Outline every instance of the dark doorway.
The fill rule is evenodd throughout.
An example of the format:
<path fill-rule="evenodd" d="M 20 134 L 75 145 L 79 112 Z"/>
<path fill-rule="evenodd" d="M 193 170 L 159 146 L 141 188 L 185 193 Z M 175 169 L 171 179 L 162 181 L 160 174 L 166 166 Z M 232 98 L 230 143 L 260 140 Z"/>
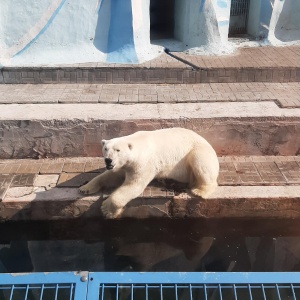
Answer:
<path fill-rule="evenodd" d="M 150 40 L 162 39 L 173 38 L 174 36 L 174 0 L 150 0 Z"/>
<path fill-rule="evenodd" d="M 247 32 L 247 25 L 249 12 L 249 8 L 250 0 L 232 0 L 231 2 L 230 17 L 229 32 L 229 36 L 233 36 L 241 34 L 246 34 Z"/>

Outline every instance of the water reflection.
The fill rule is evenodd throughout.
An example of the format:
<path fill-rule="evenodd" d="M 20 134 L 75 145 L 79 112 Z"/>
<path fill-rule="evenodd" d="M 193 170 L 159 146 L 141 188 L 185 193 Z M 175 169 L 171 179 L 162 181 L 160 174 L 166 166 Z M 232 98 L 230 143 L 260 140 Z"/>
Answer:
<path fill-rule="evenodd" d="M 0 258 L 0 272 L 42 272 L 80 270 L 99 271 L 210 271 L 300 271 L 300 238 L 294 230 L 293 235 L 283 235 L 283 233 L 291 233 L 288 228 L 299 228 L 299 224 L 295 224 L 291 227 L 285 226 L 284 222 L 273 221 L 272 225 L 265 223 L 263 227 L 256 226 L 256 231 L 251 226 L 235 222 L 235 226 L 228 224 L 215 222 L 211 224 L 206 222 L 171 220 L 163 224 L 157 220 L 147 221 L 130 220 L 125 222 L 95 222 L 84 221 L 72 224 L 68 222 L 45 224 L 19 224 L 1 225 Z M 210 237 L 204 234 L 210 232 Z"/>

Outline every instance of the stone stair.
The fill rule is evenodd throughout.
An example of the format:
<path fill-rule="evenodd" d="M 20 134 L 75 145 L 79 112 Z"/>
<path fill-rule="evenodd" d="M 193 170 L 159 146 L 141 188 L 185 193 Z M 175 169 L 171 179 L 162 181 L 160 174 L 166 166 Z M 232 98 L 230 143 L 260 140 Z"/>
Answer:
<path fill-rule="evenodd" d="M 123 70 L 118 70 L 119 66 L 85 66 L 80 76 L 86 80 L 78 80 L 80 66 L 72 66 L 68 76 L 59 68 L 53 69 L 55 74 L 43 67 L 33 70 L 21 69 L 17 71 L 2 69 L 2 82 L 0 86 L 0 221 L 50 221 L 101 218 L 100 204 L 109 191 L 88 197 L 78 194 L 78 187 L 103 170 L 100 140 L 131 134 L 139 130 L 151 130 L 169 127 L 183 127 L 191 129 L 205 137 L 215 148 L 220 160 L 219 188 L 208 200 L 199 199 L 190 195 L 185 187 L 173 182 L 153 182 L 141 196 L 131 202 L 122 217 L 146 219 L 191 219 L 204 220 L 227 219 L 243 219 L 260 220 L 265 219 L 300 220 L 300 118 L 299 47 L 267 48 L 242 50 L 241 56 L 220 58 L 188 57 L 184 54 L 178 55 L 193 62 L 199 69 L 193 70 L 182 63 L 163 55 L 160 62 L 154 61 L 145 66 L 122 66 Z M 138 74 L 147 79 L 127 80 L 129 74 Z M 45 77 L 54 79 L 49 81 L 40 80 L 42 73 Z M 95 80 L 97 72 L 106 80 Z M 105 72 L 122 72 L 115 77 Z M 195 74 L 189 77 L 186 81 L 182 74 Z M 261 55 L 253 58 L 259 51 Z M 289 58 L 283 58 L 289 52 Z M 154 79 L 149 80 L 151 73 Z"/>
<path fill-rule="evenodd" d="M 246 82 L 300 82 L 300 55 L 299 46 L 277 47 L 266 47 L 242 48 L 232 55 L 220 56 L 202 56 L 190 55 L 183 53 L 173 53 L 172 57 L 163 52 L 160 57 L 151 61 L 136 65 L 97 63 L 91 63 L 71 65 L 38 66 L 32 67 L 0 67 L 0 84 L 19 84 L 32 83 L 30 84 L 54 83 L 67 84 L 71 83 L 90 84 L 135 84 L 139 83 L 152 84 L 180 84 Z"/>
<path fill-rule="evenodd" d="M 215 219 L 246 218 L 259 219 L 263 218 L 292 219 L 298 219 L 300 215 L 300 156 L 225 156 L 220 158 L 220 168 L 219 185 L 215 193 L 208 199 L 200 200 L 190 194 L 186 186 L 170 181 L 153 181 L 139 197 L 131 202 L 121 218 L 196 218 Z M 22 160 L 0 160 L 0 212 L 0 222 L 11 221 L 52 221 L 60 219 L 89 218 L 101 217 L 100 204 L 110 191 L 104 192 L 89 196 L 83 196 L 78 193 L 78 188 L 104 170 L 104 162 L 102 158 L 58 158 L 60 159 Z"/>
<path fill-rule="evenodd" d="M 300 119 L 300 83 L 215 83 L 213 84 L 170 85 L 4 85 L 0 85 L 0 128 L 2 137 L 0 151 L 0 158 L 51 158 L 56 157 L 97 156 L 101 155 L 100 141 L 122 135 L 127 135 L 139 130 L 151 130 L 167 127 L 184 127 L 192 129 L 205 137 L 214 147 L 219 155 L 299 155 Z"/>

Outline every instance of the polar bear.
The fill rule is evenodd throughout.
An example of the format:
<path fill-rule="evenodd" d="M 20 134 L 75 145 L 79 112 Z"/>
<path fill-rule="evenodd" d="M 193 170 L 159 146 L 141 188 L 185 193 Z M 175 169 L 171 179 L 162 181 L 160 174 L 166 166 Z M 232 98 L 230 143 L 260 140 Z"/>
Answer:
<path fill-rule="evenodd" d="M 120 186 L 103 202 L 101 209 L 105 217 L 110 218 L 115 218 L 119 216 L 127 203 L 141 194 L 149 183 L 155 178 L 166 178 L 189 184 L 192 194 L 205 198 L 213 192 L 217 185 L 217 180 L 219 172 L 219 164 L 217 156 L 213 148 L 205 139 L 194 132 L 183 128 L 170 128 L 151 131 L 140 131 L 130 135 L 109 140 L 102 140 L 103 154 L 107 170 L 90 181 L 79 189 L 82 194 L 91 194 L 96 193 L 103 188 Z"/>

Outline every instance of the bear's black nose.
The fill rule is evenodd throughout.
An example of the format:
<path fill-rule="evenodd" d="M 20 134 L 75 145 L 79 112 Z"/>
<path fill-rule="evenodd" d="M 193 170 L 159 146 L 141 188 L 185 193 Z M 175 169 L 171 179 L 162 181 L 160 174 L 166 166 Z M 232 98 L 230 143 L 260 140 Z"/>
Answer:
<path fill-rule="evenodd" d="M 105 161 L 106 165 L 110 165 L 112 163 L 112 159 L 108 158 L 105 158 Z"/>

